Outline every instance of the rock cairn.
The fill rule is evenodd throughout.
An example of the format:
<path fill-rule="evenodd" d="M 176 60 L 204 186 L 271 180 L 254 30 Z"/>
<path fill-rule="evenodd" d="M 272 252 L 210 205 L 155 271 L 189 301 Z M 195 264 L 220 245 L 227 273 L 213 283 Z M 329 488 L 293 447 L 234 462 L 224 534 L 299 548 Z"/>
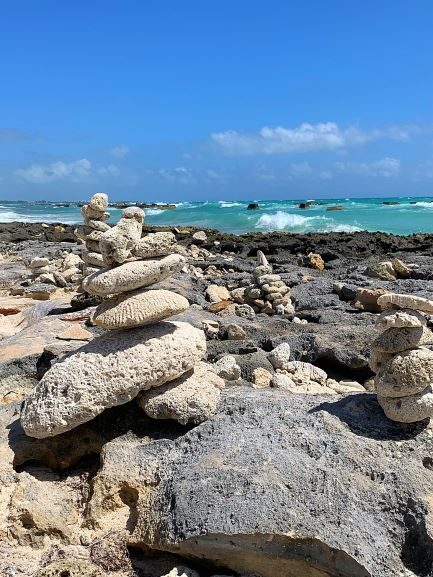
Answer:
<path fill-rule="evenodd" d="M 253 272 L 253 281 L 249 286 L 242 288 L 234 289 L 231 294 L 235 301 L 251 305 L 256 313 L 278 314 L 293 318 L 295 311 L 291 301 L 290 293 L 290 289 L 284 282 L 278 274 L 273 274 L 273 270 L 262 251 L 257 251 L 257 265 Z"/>
<path fill-rule="evenodd" d="M 125 208 L 118 224 L 98 236 L 101 256 L 107 267 L 98 269 L 83 280 L 83 287 L 86 292 L 104 299 L 94 312 L 93 323 L 109 331 L 51 367 L 25 401 L 21 417 L 22 426 L 28 435 L 40 438 L 57 435 L 90 420 L 107 408 L 125 403 L 140 395 L 139 404 L 149 416 L 156 418 L 173 418 L 182 423 L 200 423 L 216 411 L 224 381 L 210 371 L 208 365 L 199 362 L 206 350 L 206 340 L 203 332 L 187 323 L 165 320 L 186 310 L 189 306 L 187 299 L 169 290 L 147 288 L 180 271 L 185 263 L 185 257 L 174 253 L 176 239 L 172 233 L 154 233 L 140 239 L 144 214 L 138 207 Z M 90 206 L 84 212 L 87 219 L 96 214 L 96 209 Z M 91 245 L 92 253 L 96 253 L 96 246 Z"/>
<path fill-rule="evenodd" d="M 433 344 L 433 333 L 427 326 L 427 320 L 424 313 L 433 314 L 433 301 L 417 296 L 388 293 L 378 297 L 378 303 L 384 310 L 378 318 L 377 325 L 383 332 L 373 341 L 369 367 L 376 373 L 374 380 L 378 401 L 388 418 L 396 422 L 409 423 L 421 421 L 433 416 L 433 351 L 428 347 Z"/>
<path fill-rule="evenodd" d="M 110 226 L 105 221 L 109 219 L 109 214 L 106 209 L 108 208 L 108 196 L 104 193 L 96 193 L 91 198 L 88 204 L 82 206 L 81 213 L 84 219 L 84 226 L 78 227 L 75 231 L 75 235 L 84 242 L 85 246 L 82 252 L 82 258 L 86 265 L 84 272 L 84 277 L 105 266 L 100 250 L 99 244 L 102 234 L 110 230 Z"/>

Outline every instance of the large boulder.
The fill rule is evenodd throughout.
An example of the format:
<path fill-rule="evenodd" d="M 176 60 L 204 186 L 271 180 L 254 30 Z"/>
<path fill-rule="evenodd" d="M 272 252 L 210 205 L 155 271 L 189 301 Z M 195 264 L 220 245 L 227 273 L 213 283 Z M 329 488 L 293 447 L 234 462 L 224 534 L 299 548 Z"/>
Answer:
<path fill-rule="evenodd" d="M 111 520 L 116 507 L 130 530 L 130 544 L 179 553 L 189 558 L 206 559 L 241 574 L 252 572 L 268 577 L 389 577 L 393 575 L 433 575 L 433 528 L 430 520 L 433 483 L 431 469 L 431 436 L 425 425 L 400 425 L 385 419 L 374 395 L 366 393 L 334 398 L 293 395 L 269 390 L 244 390 L 227 398 L 216 415 L 174 442 L 166 440 L 122 446 L 122 461 L 117 460 L 115 468 L 108 452 L 104 455 L 104 464 L 97 477 L 89 512 L 97 524 Z"/>
<path fill-rule="evenodd" d="M 162 322 L 142 329 L 138 328 L 120 332 L 112 331 L 94 340 L 52 367 L 28 396 L 22 409 L 21 420 L 23 428 L 28 435 L 39 438 L 53 436 L 70 430 L 83 423 L 92 419 L 107 408 L 126 403 L 135 397 L 140 391 L 156 387 L 177 378 L 190 369 L 200 360 L 207 348 L 204 333 L 188 324 L 180 322 Z"/>

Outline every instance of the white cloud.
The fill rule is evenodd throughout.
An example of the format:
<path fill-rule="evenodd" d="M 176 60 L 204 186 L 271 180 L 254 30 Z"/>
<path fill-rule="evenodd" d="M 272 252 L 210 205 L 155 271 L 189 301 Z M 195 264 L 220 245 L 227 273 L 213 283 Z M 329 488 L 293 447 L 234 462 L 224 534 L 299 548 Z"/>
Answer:
<path fill-rule="evenodd" d="M 165 169 L 159 169 L 156 173 L 158 176 L 165 180 L 173 182 L 177 182 L 181 184 L 190 184 L 195 180 L 194 175 L 192 170 L 183 166 L 173 168 Z"/>
<path fill-rule="evenodd" d="M 400 160 L 393 158 L 387 157 L 385 158 L 371 163 L 349 162 L 339 162 L 334 165 L 338 171 L 366 176 L 396 177 L 400 172 Z"/>
<path fill-rule="evenodd" d="M 360 145 L 372 140 L 376 140 L 382 138 L 396 140 L 408 140 L 411 134 L 420 130 L 414 126 L 394 126 L 382 130 L 376 129 L 364 131 L 355 126 L 344 128 L 333 122 L 323 122 L 317 124 L 303 123 L 299 126 L 294 128 L 287 128 L 279 126 L 274 128 L 265 127 L 255 134 L 243 134 L 234 130 L 210 134 L 212 141 L 220 147 L 225 153 L 233 155 L 280 154 L 286 153 L 327 150 L 336 151 L 352 146 Z"/>
<path fill-rule="evenodd" d="M 28 182 L 42 184 L 56 181 L 67 180 L 74 182 L 89 181 L 97 179 L 98 176 L 113 176 L 118 174 L 119 170 L 114 164 L 94 168 L 90 160 L 84 158 L 70 162 L 59 161 L 45 165 L 36 163 L 27 168 L 23 168 L 15 170 L 15 176 Z"/>
<path fill-rule="evenodd" d="M 332 171 L 328 170 L 324 170 L 319 173 L 319 178 L 323 180 L 330 180 L 333 178 L 333 174 Z"/>
<path fill-rule="evenodd" d="M 111 151 L 111 155 L 117 158 L 124 158 L 129 152 L 129 148 L 125 145 L 121 145 L 114 147 Z"/>

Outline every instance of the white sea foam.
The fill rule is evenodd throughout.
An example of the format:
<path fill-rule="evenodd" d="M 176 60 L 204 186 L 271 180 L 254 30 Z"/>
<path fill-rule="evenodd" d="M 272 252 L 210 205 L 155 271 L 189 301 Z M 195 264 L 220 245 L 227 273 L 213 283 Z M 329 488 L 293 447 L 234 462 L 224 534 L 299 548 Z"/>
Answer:
<path fill-rule="evenodd" d="M 0 210 L 0 222 L 5 223 L 17 221 L 22 221 L 26 222 L 32 219 L 28 219 L 24 218 L 19 214 L 13 211 L 9 210 Z"/>
<path fill-rule="evenodd" d="M 160 209 L 144 209 L 145 215 L 148 216 L 154 216 L 159 215 L 164 211 Z"/>
<path fill-rule="evenodd" d="M 218 204 L 219 204 L 221 208 L 228 208 L 236 206 L 241 206 L 242 204 L 238 202 L 219 201 Z"/>
<path fill-rule="evenodd" d="M 263 214 L 258 220 L 256 224 L 256 228 L 261 228 L 269 230 L 280 230 L 297 228 L 302 227 L 308 227 L 308 225 L 314 221 L 323 220 L 325 217 L 306 217 L 281 211 L 276 212 L 278 213 L 270 214 Z"/>
<path fill-rule="evenodd" d="M 419 207 L 426 208 L 430 210 L 433 210 L 433 202 L 426 202 L 420 201 L 422 202 L 416 202 L 414 206 Z"/>

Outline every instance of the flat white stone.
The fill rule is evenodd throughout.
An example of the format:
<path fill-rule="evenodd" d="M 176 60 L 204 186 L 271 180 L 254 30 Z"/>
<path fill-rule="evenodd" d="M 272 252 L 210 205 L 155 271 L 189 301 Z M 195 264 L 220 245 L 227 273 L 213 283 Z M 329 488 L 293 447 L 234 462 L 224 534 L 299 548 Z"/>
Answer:
<path fill-rule="evenodd" d="M 112 295 L 124 292 L 132 291 L 139 288 L 149 286 L 167 278 L 181 270 L 185 263 L 185 258 L 180 255 L 175 254 L 157 259 L 145 260 L 125 263 L 113 269 L 104 269 L 87 277 L 83 282 L 83 287 L 86 292 L 102 296 Z"/>
<path fill-rule="evenodd" d="M 129 328 L 147 325 L 170 317 L 183 312 L 189 308 L 189 303 L 186 298 L 171 291 L 159 289 L 159 290 L 140 290 L 129 293 L 124 293 L 107 300 L 100 304 L 97 308 L 94 314 L 93 321 L 96 325 L 108 329 Z"/>
<path fill-rule="evenodd" d="M 377 302 L 382 308 L 387 309 L 398 308 L 415 310 L 433 314 L 433 301 L 425 298 L 414 295 L 391 293 L 386 293 L 378 298 Z"/>
<path fill-rule="evenodd" d="M 425 420 L 433 415 L 433 393 L 432 386 L 430 385 L 421 392 L 415 395 L 393 398 L 377 395 L 377 399 L 385 414 L 391 420 L 404 423 L 411 423 Z"/>

